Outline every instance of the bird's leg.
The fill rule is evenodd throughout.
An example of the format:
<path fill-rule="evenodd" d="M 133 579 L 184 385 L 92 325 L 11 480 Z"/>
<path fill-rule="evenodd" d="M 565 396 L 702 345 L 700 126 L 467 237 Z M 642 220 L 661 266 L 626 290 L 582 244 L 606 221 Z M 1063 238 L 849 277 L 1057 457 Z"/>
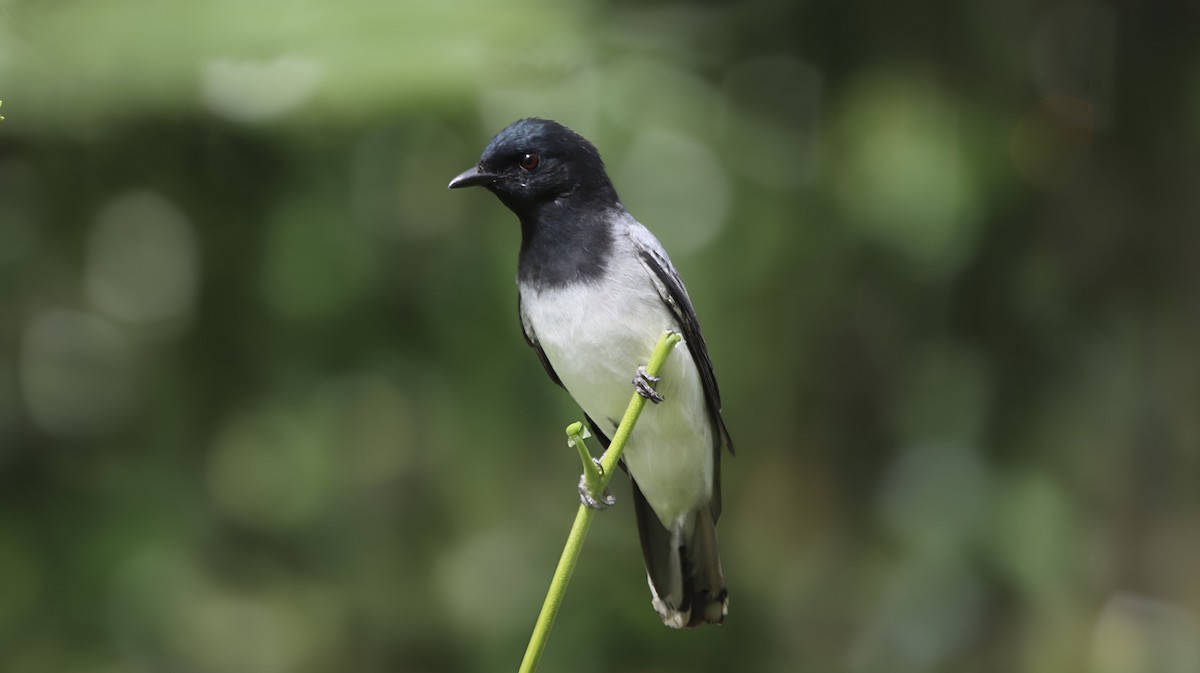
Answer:
<path fill-rule="evenodd" d="M 606 488 L 603 493 L 598 496 L 592 492 L 588 484 L 587 473 L 581 475 L 578 487 L 581 503 L 592 509 L 600 510 L 606 509 L 616 503 L 615 499 L 610 490 Z M 600 460 L 593 457 L 592 460 L 596 466 L 600 474 L 603 474 L 603 468 Z"/>
<path fill-rule="evenodd" d="M 651 376 L 647 373 L 646 366 L 642 365 L 637 368 L 635 377 L 632 382 L 637 393 L 651 402 L 655 404 L 661 403 L 665 398 L 654 389 L 654 384 L 658 383 L 661 379 L 661 377 Z"/>

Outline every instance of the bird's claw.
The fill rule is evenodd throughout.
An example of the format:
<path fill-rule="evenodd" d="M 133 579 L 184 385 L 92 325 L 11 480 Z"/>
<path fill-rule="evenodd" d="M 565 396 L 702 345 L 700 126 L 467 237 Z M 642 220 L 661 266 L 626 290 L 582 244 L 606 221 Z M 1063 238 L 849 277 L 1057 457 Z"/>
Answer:
<path fill-rule="evenodd" d="M 588 486 L 587 481 L 587 474 L 581 475 L 578 487 L 581 503 L 592 509 L 599 510 L 606 509 L 615 503 L 615 498 L 609 489 L 605 489 L 604 493 L 597 497 Z M 600 473 L 603 474 L 603 469 L 599 460 L 592 458 L 593 462 L 600 468 Z"/>
<path fill-rule="evenodd" d="M 646 366 L 642 365 L 637 368 L 636 374 L 632 382 L 637 393 L 644 398 L 655 404 L 661 403 L 665 398 L 654 389 L 654 384 L 658 383 L 661 379 L 661 377 L 651 376 L 647 373 Z"/>

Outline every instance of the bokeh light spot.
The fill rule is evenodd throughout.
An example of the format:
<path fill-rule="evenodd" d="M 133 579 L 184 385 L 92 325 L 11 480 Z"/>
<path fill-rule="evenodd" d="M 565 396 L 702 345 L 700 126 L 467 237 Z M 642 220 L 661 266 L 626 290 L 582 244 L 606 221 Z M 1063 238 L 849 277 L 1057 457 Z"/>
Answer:
<path fill-rule="evenodd" d="M 117 640 L 125 651 L 167 657 L 178 666 L 201 673 L 271 673 L 329 670 L 328 659 L 341 643 L 342 604 L 322 583 L 291 581 L 279 576 L 251 586 L 226 584 L 205 569 L 188 549 L 151 542 L 134 550 L 119 568 L 112 583 L 109 616 Z"/>
<path fill-rule="evenodd" d="M 23 335 L 19 371 L 21 392 L 30 417 L 45 432 L 58 436 L 84 436 L 108 430 L 127 417 L 135 403 L 134 359 L 127 339 L 109 323 L 89 313 L 64 310 L 49 310 L 38 314 L 28 323 Z"/>
<path fill-rule="evenodd" d="M 492 529 L 479 532 L 461 542 L 437 567 L 437 582 L 447 610 L 460 627 L 476 633 L 508 633 L 525 627 L 512 623 L 510 607 L 522 603 L 537 584 L 532 581 L 524 560 L 524 553 L 518 541 L 520 531 Z"/>
<path fill-rule="evenodd" d="M 938 550 L 952 549 L 966 539 L 983 518 L 989 493 L 986 467 L 974 448 L 947 444 L 930 443 L 908 447 L 890 471 L 880 493 L 878 508 L 880 517 L 892 532 L 911 545 Z"/>
<path fill-rule="evenodd" d="M 959 557 L 934 553 L 913 555 L 891 575 L 868 626 L 852 645 L 849 655 L 849 670 L 855 673 L 919 673 L 941 669 L 939 665 L 969 643 L 978 628 L 984 604 L 983 586 L 979 575 Z"/>
<path fill-rule="evenodd" d="M 728 176 L 712 150 L 701 142 L 673 131 L 654 129 L 639 135 L 613 177 L 623 202 L 632 214 L 658 235 L 672 254 L 681 255 L 696 251 L 710 241 L 727 221 L 732 196 Z"/>
<path fill-rule="evenodd" d="M 1102 610 L 1094 628 L 1091 649 L 1092 670 L 1098 673 L 1189 673 L 1200 670 L 1200 623 L 1195 614 L 1179 605 L 1151 597 L 1125 593 L 1120 593 L 1109 599 Z"/>
<path fill-rule="evenodd" d="M 242 524 L 268 529 L 291 528 L 309 523 L 319 515 L 330 494 L 335 473 L 331 452 L 336 441 L 326 414 L 313 414 L 299 408 L 249 411 L 232 419 L 219 434 L 211 450 L 206 471 L 208 490 L 214 504 L 222 514 Z"/>
<path fill-rule="evenodd" d="M 1064 495 L 1058 485 L 1045 474 L 1032 470 L 1012 475 L 998 482 L 992 525 L 988 526 L 995 560 L 1029 596 L 1049 597 L 1074 572 L 1075 560 L 1072 556 L 1078 548 L 1074 535 L 1078 530 L 1075 506 Z"/>
<path fill-rule="evenodd" d="M 840 132 L 837 147 L 836 195 L 850 222 L 866 235 L 936 275 L 956 270 L 966 260 L 977 235 L 978 223 L 976 184 L 963 156 L 957 131 L 957 111 L 954 101 L 923 77 L 889 72 L 877 72 L 860 77 L 844 100 L 838 124 Z"/>
<path fill-rule="evenodd" d="M 375 374 L 365 373 L 330 381 L 317 390 L 314 402 L 319 414 L 328 414 L 334 427 L 332 431 L 337 436 L 339 469 L 343 470 L 350 482 L 356 484 L 355 492 L 365 497 L 374 489 L 387 487 L 406 471 L 416 468 L 419 450 L 413 437 L 416 422 L 413 400 L 390 379 Z"/>
<path fill-rule="evenodd" d="M 204 105 L 213 113 L 233 121 L 250 123 L 266 121 L 278 117 L 299 107 L 315 94 L 323 78 L 324 68 L 321 63 L 310 58 L 291 55 L 284 55 L 271 60 L 257 61 L 239 61 L 227 58 L 216 58 L 204 63 L 201 72 L 201 95 Z"/>
<path fill-rule="evenodd" d="M 85 292 L 96 308 L 114 318 L 134 323 L 150 323 L 171 319 L 190 312 L 196 297 L 199 277 L 197 243 L 189 220 L 179 208 L 154 192 L 136 191 L 117 197 L 102 208 L 89 235 L 85 275 Z"/>

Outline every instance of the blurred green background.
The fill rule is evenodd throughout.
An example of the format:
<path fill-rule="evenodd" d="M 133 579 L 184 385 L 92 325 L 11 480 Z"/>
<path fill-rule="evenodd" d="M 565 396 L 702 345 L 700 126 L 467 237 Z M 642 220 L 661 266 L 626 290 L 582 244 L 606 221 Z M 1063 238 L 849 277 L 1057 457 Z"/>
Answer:
<path fill-rule="evenodd" d="M 0 375 L 0 671 L 113 673 L 443 672 L 515 670 L 575 509 L 578 460 L 561 431 L 580 415 L 521 340 L 513 281 L 519 234 L 514 218 L 488 194 L 444 189 L 506 123 L 530 114 L 561 120 L 598 144 L 626 205 L 662 239 L 688 283 L 707 334 L 739 455 L 725 462 L 722 549 L 732 601 L 726 626 L 679 633 L 662 628 L 650 605 L 624 482 L 615 508 L 598 518 L 542 664 L 545 671 L 1193 673 L 1200 669 L 1200 149 L 1200 7 L 1184 2 L 751 2 L 747 3 L 513 2 L 0 1 Z"/>

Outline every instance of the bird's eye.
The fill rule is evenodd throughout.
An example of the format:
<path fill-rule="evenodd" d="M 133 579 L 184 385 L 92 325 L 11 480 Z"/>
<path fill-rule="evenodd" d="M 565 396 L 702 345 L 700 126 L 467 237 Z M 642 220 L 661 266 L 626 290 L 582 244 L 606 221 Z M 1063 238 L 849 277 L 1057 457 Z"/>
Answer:
<path fill-rule="evenodd" d="M 538 167 L 540 163 L 540 156 L 536 153 L 525 153 L 518 162 L 518 164 L 523 170 L 532 171 Z"/>

